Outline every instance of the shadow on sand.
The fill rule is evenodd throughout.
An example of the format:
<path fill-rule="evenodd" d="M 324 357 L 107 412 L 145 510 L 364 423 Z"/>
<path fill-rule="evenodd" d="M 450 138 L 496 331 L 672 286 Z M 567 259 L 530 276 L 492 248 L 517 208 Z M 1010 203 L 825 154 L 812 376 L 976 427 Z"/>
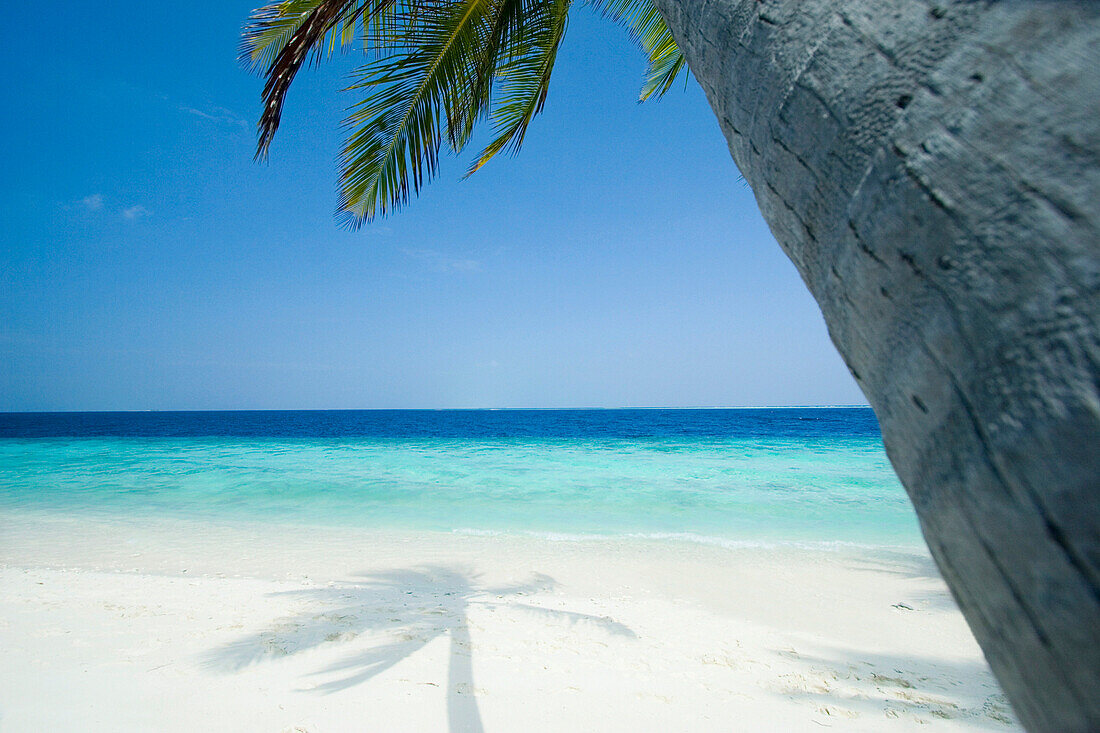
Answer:
<path fill-rule="evenodd" d="M 905 607 L 911 610 L 913 601 L 922 609 L 948 611 L 958 611 L 958 607 L 933 560 L 930 556 L 903 551 L 877 550 L 872 554 L 868 554 L 850 562 L 849 567 L 854 570 L 880 574 L 888 574 L 919 581 L 925 586 L 924 590 L 916 593 L 912 598 L 898 599 L 911 602 Z"/>
<path fill-rule="evenodd" d="M 822 648 L 818 654 L 799 653 L 792 649 L 776 651 L 776 655 L 796 663 L 794 667 L 775 679 L 775 692 L 788 699 L 809 703 L 822 719 L 835 718 L 902 718 L 921 725 L 937 722 L 955 721 L 968 727 L 999 731 L 1016 728 L 1017 723 L 1007 701 L 985 664 L 978 660 L 921 657 L 916 655 L 893 656 L 839 648 Z"/>
<path fill-rule="evenodd" d="M 310 688 L 321 694 L 336 692 L 369 681 L 420 650 L 435 639 L 447 635 L 450 641 L 447 681 L 448 720 L 450 733 L 483 733 L 483 727 L 475 694 L 468 612 L 472 605 L 508 607 L 576 624 L 593 625 L 610 634 L 635 638 L 634 631 L 610 618 L 557 610 L 520 602 L 516 599 L 553 590 L 558 583 L 551 577 L 535 573 L 524 583 L 493 587 L 480 586 L 476 575 L 454 566 L 434 565 L 357 575 L 355 580 L 315 589 L 291 591 L 279 594 L 301 598 L 310 609 L 278 620 L 265 629 L 208 652 L 202 661 L 208 669 L 232 672 L 275 658 L 296 654 L 325 645 L 349 642 L 364 633 L 381 634 L 390 640 L 351 654 L 311 674 L 334 678 Z"/>

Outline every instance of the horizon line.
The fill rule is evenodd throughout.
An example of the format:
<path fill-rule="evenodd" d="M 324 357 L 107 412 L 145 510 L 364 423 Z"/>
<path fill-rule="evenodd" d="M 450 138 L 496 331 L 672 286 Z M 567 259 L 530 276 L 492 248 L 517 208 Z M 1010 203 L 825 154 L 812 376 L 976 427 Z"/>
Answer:
<path fill-rule="evenodd" d="M 206 413 L 229 412 L 415 412 L 478 411 L 605 411 L 628 410 L 744 410 L 787 409 L 840 409 L 871 408 L 867 403 L 850 403 L 846 404 L 811 405 L 752 405 L 714 406 L 632 406 L 598 407 L 585 406 L 575 407 L 449 407 L 439 408 L 423 407 L 381 408 L 197 408 L 175 409 L 105 409 L 27 410 L 0 410 L 0 415 L 31 414 L 84 414 L 95 413 L 104 414 L 117 413 L 121 414 L 140 413 Z"/>

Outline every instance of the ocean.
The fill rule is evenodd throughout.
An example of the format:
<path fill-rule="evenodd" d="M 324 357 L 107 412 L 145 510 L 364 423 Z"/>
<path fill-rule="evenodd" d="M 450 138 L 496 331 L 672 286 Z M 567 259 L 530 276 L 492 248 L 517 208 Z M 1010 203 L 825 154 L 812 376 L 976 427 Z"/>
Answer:
<path fill-rule="evenodd" d="M 724 545 L 841 544 L 913 547 L 923 545 L 915 515 L 886 457 L 875 417 L 869 408 L 778 409 L 237 411 L 229 412 L 0 413 L 0 515 L 26 512 L 80 518 L 171 521 L 174 517 L 189 520 L 540 536 L 549 539 L 638 538 Z"/>

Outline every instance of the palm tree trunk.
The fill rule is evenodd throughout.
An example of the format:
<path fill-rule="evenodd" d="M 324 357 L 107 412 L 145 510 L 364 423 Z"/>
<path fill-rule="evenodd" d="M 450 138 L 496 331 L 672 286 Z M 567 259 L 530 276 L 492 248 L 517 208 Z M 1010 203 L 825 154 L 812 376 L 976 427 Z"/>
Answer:
<path fill-rule="evenodd" d="M 1030 730 L 1100 731 L 1100 9 L 1100 3 L 1078 0 L 655 0 L 717 116 L 734 159 L 753 190 L 769 225 L 820 305 L 835 344 L 879 417 L 888 454 L 914 504 L 933 555 L 1020 719 Z"/>

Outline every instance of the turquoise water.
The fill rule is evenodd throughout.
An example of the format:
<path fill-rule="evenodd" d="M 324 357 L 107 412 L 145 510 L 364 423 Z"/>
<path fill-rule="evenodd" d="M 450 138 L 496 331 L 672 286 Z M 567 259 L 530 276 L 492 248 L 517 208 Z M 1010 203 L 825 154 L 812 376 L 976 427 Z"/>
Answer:
<path fill-rule="evenodd" d="M 28 510 L 74 516 L 179 518 L 487 533 L 513 533 L 571 537 L 591 535 L 665 537 L 722 543 L 759 542 L 848 542 L 865 544 L 916 545 L 921 541 L 914 514 L 887 460 L 869 410 L 716 411 L 569 411 L 437 413 L 307 413 L 189 413 L 116 416 L 0 416 L 0 511 Z"/>

